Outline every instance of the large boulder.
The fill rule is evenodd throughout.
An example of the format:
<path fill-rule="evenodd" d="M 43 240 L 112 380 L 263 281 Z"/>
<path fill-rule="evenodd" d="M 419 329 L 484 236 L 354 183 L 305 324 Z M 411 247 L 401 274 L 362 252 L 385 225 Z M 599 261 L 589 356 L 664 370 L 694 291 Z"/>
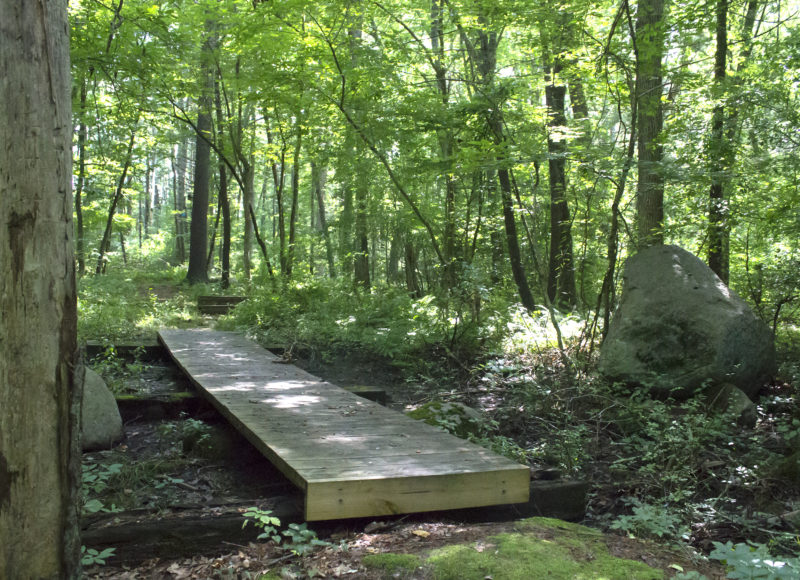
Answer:
<path fill-rule="evenodd" d="M 88 451 L 102 449 L 109 449 L 123 438 L 124 434 L 122 421 L 115 398 L 101 377 L 91 369 L 87 368 L 85 374 L 82 404 L 82 419 L 81 423 L 82 433 L 81 441 L 83 450 Z"/>
<path fill-rule="evenodd" d="M 649 388 L 657 396 L 693 397 L 707 383 L 727 383 L 739 388 L 750 398 L 776 373 L 776 359 L 771 331 L 739 296 L 732 291 L 697 257 L 677 246 L 652 246 L 627 259 L 624 270 L 621 300 L 611 322 L 600 356 L 599 371 L 611 380 Z"/>

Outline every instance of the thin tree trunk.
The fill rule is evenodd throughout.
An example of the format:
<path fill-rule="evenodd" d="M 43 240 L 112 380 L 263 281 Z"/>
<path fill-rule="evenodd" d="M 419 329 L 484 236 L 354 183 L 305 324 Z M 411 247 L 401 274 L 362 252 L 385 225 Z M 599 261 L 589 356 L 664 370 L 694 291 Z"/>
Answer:
<path fill-rule="evenodd" d="M 0 386 L 0 578 L 81 578 L 78 515 L 80 476 L 80 409 L 82 377 L 77 371 L 77 319 L 72 212 L 72 131 L 69 50 L 69 26 L 66 1 L 36 3 L 0 0 L 0 72 L 0 224 Z"/>
<path fill-rule="evenodd" d="M 245 278 L 250 279 L 253 266 L 252 261 L 252 254 L 254 230 L 255 225 L 252 221 L 247 211 L 244 216 L 243 259 L 243 266 Z M 241 163 L 244 186 L 242 189 L 242 201 L 245 207 L 249 207 L 254 206 L 254 200 L 255 196 L 254 187 L 254 179 L 255 169 L 251 159 L 242 155 Z"/>
<path fill-rule="evenodd" d="M 144 236 L 145 238 L 149 237 L 149 230 L 151 223 L 152 215 L 152 201 L 151 188 L 153 168 L 153 163 L 151 155 L 148 154 L 146 162 L 145 181 L 145 189 L 144 193 L 145 199 L 144 228 Z"/>
<path fill-rule="evenodd" d="M 500 187 L 509 261 L 511 266 L 513 278 L 517 286 L 520 299 L 523 306 L 531 312 L 536 308 L 522 263 L 521 255 L 513 210 L 512 192 L 508 169 L 502 167 L 498 172 Z"/>
<path fill-rule="evenodd" d="M 230 205 L 227 181 L 227 168 L 221 164 L 220 169 L 220 178 L 219 201 L 222 217 L 222 230 L 223 228 L 221 267 L 222 268 L 221 281 L 221 285 L 223 289 L 229 288 L 231 267 L 230 263 L 231 247 L 231 224 Z"/>
<path fill-rule="evenodd" d="M 230 285 L 230 266 L 231 232 L 230 205 L 228 191 L 227 167 L 221 158 L 219 161 L 218 220 L 221 216 L 223 230 L 221 260 L 221 287 L 226 290 Z M 218 78 L 215 82 L 215 104 L 217 119 L 217 132 L 218 146 L 222 150 L 224 146 L 224 132 L 225 120 L 223 116 L 223 112 L 220 91 L 220 82 Z M 246 258 L 246 277 L 249 277 L 249 264 Z M 248 221 L 246 215 L 244 220 Z M 247 195 L 244 200 L 247 201 Z"/>
<path fill-rule="evenodd" d="M 269 259 L 266 245 L 261 236 L 258 229 L 257 220 L 256 222 L 253 206 L 251 205 L 248 209 L 251 218 L 253 222 L 254 230 L 254 235 L 259 246 L 262 252 L 263 257 L 267 266 L 269 275 L 272 278 L 274 275 L 272 265 Z"/>
<path fill-rule="evenodd" d="M 122 193 L 126 178 L 132 162 L 132 155 L 136 134 L 135 127 L 131 134 L 127 148 L 125 160 L 121 174 L 118 180 L 114 195 L 110 203 L 106 225 L 103 236 L 98 251 L 98 257 L 95 274 L 99 275 L 105 271 L 105 255 L 109 250 L 113 225 L 113 219 L 118 205 L 122 197 Z"/>
<path fill-rule="evenodd" d="M 526 309 L 534 310 L 536 305 L 530 290 L 522 261 L 513 206 L 513 193 L 509 171 L 506 165 L 508 161 L 506 152 L 507 142 L 503 127 L 503 120 L 500 102 L 491 103 L 491 108 L 485 112 L 486 118 L 486 127 L 499 152 L 495 159 L 500 167 L 497 171 L 508 252 L 508 257 L 521 302 Z M 477 82 L 486 94 L 492 93 L 497 63 L 497 51 L 502 35 L 491 30 L 484 16 L 480 16 L 478 20 L 484 27 L 477 32 L 477 42 L 473 43 L 459 24 L 460 35 L 466 47 L 472 64 L 477 72 Z"/>
<path fill-rule="evenodd" d="M 82 196 L 86 180 L 86 153 L 87 127 L 85 119 L 87 96 L 87 89 L 88 81 L 86 77 L 81 78 L 80 99 L 80 119 L 78 135 L 78 177 L 76 182 L 75 195 L 76 241 L 76 255 L 78 267 L 78 275 L 82 277 L 86 270 L 85 261 L 84 238 L 84 231 L 82 207 Z"/>
<path fill-rule="evenodd" d="M 286 164 L 285 160 L 287 145 L 282 133 L 281 134 L 281 142 L 282 140 L 280 159 L 279 165 L 273 162 L 272 167 L 273 178 L 275 190 L 275 211 L 272 213 L 277 214 L 277 235 L 279 243 L 279 262 L 280 272 L 283 277 L 287 275 L 286 265 L 287 247 L 287 239 L 284 197 Z M 272 134 L 267 125 L 267 132 L 268 144 L 273 144 Z M 275 224 L 273 220 L 273 238 L 275 233 L 274 228 Z M 265 121 L 267 119 L 265 110 Z M 252 215 L 255 215 L 253 210 Z"/>
<path fill-rule="evenodd" d="M 371 288 L 370 269 L 370 256 L 368 236 L 368 218 L 367 201 L 368 191 L 367 184 L 363 177 L 356 186 L 355 213 L 354 282 L 355 286 L 367 290 Z"/>
<path fill-rule="evenodd" d="M 186 211 L 185 178 L 186 171 L 187 151 L 186 139 L 182 138 L 177 148 L 175 163 L 173 167 L 175 184 L 173 189 L 174 193 L 175 225 L 175 259 L 178 264 L 183 264 L 186 259 L 185 237 L 187 228 L 186 223 L 187 216 Z"/>
<path fill-rule="evenodd" d="M 633 163 L 633 159 L 637 138 L 636 120 L 637 116 L 637 100 L 634 93 L 631 104 L 631 124 L 629 140 L 625 159 L 619 179 L 616 185 L 611 211 L 611 224 L 607 244 L 607 266 L 598 300 L 598 307 L 596 312 L 600 311 L 600 303 L 603 308 L 603 322 L 602 335 L 604 340 L 608 332 L 611 316 L 614 306 L 614 274 L 616 270 L 618 251 L 620 212 L 620 206 L 626 187 L 628 175 Z"/>
<path fill-rule="evenodd" d="M 386 280 L 387 284 L 395 284 L 399 279 L 399 264 L 401 251 L 402 241 L 399 231 L 395 230 L 392 236 L 389 247 L 389 251 L 387 259 L 386 274 Z"/>
<path fill-rule="evenodd" d="M 324 195 L 325 184 L 327 180 L 327 167 L 323 166 L 319 167 L 312 162 L 312 179 L 313 187 L 316 197 L 319 225 L 324 240 L 328 267 L 328 274 L 330 278 L 336 278 L 336 271 L 332 243 L 327 221 L 326 214 Z"/>
<path fill-rule="evenodd" d="M 296 117 L 297 131 L 295 144 L 292 161 L 291 196 L 291 200 L 288 243 L 286 261 L 286 277 L 291 278 L 295 258 L 296 240 L 296 227 L 298 216 L 298 209 L 300 190 L 299 184 L 300 162 L 300 156 L 302 145 L 303 128 L 299 113 Z"/>
<path fill-rule="evenodd" d="M 123 264 L 127 266 L 128 261 L 127 258 L 127 254 L 125 242 L 125 238 L 123 232 L 120 231 L 119 234 L 120 243 L 122 256 L 123 258 Z"/>
<path fill-rule="evenodd" d="M 444 209 L 444 230 L 442 248 L 444 263 L 442 282 L 445 288 L 452 288 L 456 283 L 456 271 L 455 267 L 456 253 L 456 218 L 455 214 L 456 192 L 456 183 L 454 178 L 453 161 L 455 142 L 452 131 L 448 126 L 438 131 L 438 138 L 442 163 L 442 177 L 445 186 Z M 447 70 L 444 64 L 445 52 L 445 46 L 443 24 L 443 0 L 431 0 L 431 61 L 435 74 L 437 87 L 443 107 L 447 109 L 449 102 L 449 84 L 447 78 Z"/>
<path fill-rule="evenodd" d="M 713 95 L 715 102 L 712 117 L 711 137 L 709 145 L 709 162 L 711 182 L 709 195 L 708 266 L 726 283 L 728 282 L 728 264 L 726 247 L 728 239 L 728 208 L 726 202 L 726 194 L 728 178 L 727 173 L 730 169 L 727 162 L 727 153 L 729 148 L 726 142 L 725 129 L 724 85 L 726 76 L 728 43 L 727 38 L 727 22 L 728 0 L 716 0 L 716 44 L 713 80 Z"/>
<path fill-rule="evenodd" d="M 419 284 L 419 280 L 417 275 L 418 265 L 417 253 L 410 235 L 405 236 L 404 268 L 407 291 L 412 298 L 417 299 L 423 295 Z"/>

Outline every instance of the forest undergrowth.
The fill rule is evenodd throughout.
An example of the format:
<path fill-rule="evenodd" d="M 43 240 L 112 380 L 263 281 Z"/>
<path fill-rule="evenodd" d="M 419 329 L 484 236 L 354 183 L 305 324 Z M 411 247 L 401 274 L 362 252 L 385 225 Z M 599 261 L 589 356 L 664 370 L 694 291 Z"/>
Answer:
<path fill-rule="evenodd" d="M 605 382 L 594 372 L 598 337 L 587 336 L 585 318 L 540 310 L 533 313 L 478 295 L 414 299 L 397 289 L 378 288 L 369 293 L 353 293 L 352 287 L 336 282 L 279 283 L 267 281 L 226 291 L 249 296 L 229 315 L 210 322 L 193 308 L 197 294 L 221 292 L 215 285 L 180 287 L 181 272 L 167 269 L 157 276 L 131 273 L 82 280 L 80 293 L 80 337 L 114 342 L 151 337 L 157 327 L 214 324 L 219 328 L 244 330 L 265 344 L 283 346 L 286 357 L 299 352 L 324 364 L 354 356 L 393 369 L 411 408 L 430 401 L 461 402 L 477 410 L 481 417 L 468 437 L 537 470 L 556 469 L 566 478 L 586 479 L 592 484 L 585 523 L 601 529 L 686 547 L 702 554 L 731 554 L 730 561 L 775 559 L 779 570 L 797 572 L 800 547 L 800 408 L 797 403 L 800 380 L 800 340 L 786 331 L 778 337 L 780 372 L 775 381 L 761 390 L 755 427 L 741 426 L 733 416 L 713 410 L 700 398 L 681 401 L 651 399 L 646 393 Z M 453 429 L 445 416 L 439 426 Z"/>

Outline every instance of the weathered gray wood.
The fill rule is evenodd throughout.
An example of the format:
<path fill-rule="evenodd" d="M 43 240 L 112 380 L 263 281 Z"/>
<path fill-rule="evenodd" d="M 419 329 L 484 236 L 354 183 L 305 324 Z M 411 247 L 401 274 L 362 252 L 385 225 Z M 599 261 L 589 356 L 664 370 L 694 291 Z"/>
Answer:
<path fill-rule="evenodd" d="M 305 493 L 305 518 L 309 521 L 406 513 L 527 502 L 529 492 L 529 468 L 339 388 L 292 365 L 282 364 L 279 358 L 237 333 L 202 330 L 162 330 L 158 336 L 178 365 L 206 398 L 258 449 Z"/>

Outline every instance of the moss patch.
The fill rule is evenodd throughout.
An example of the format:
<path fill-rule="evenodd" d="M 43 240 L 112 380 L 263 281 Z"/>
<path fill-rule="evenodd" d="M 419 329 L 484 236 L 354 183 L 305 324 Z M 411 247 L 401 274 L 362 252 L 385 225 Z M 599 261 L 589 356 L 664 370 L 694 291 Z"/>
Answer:
<path fill-rule="evenodd" d="M 411 554 L 397 554 L 387 553 L 385 554 L 370 554 L 363 557 L 362 562 L 365 567 L 375 569 L 379 569 L 393 576 L 403 572 L 412 572 L 422 565 L 419 557 Z"/>
<path fill-rule="evenodd" d="M 381 570 L 383 578 L 402 577 L 407 573 L 424 568 L 424 577 L 439 580 L 481 580 L 490 577 L 496 580 L 525 580 L 537 578 L 580 580 L 662 580 L 664 573 L 641 562 L 614 557 L 610 554 L 601 532 L 583 526 L 547 518 L 531 518 L 515 523 L 513 531 L 491 536 L 472 543 L 446 546 L 435 550 L 422 560 L 407 554 L 386 554 L 365 556 L 363 562 L 366 567 Z"/>
<path fill-rule="evenodd" d="M 451 546 L 437 550 L 430 555 L 429 562 L 433 567 L 433 577 L 438 580 L 459 579 L 482 579 L 490 576 L 496 580 L 540 578 L 557 579 L 617 579 L 658 580 L 663 578 L 663 572 L 652 568 L 640 562 L 612 557 L 599 532 L 577 525 L 544 518 L 534 518 L 520 522 L 519 531 L 490 537 L 487 541 L 467 546 L 463 545 Z M 558 533 L 540 535 L 534 532 L 549 531 Z"/>

